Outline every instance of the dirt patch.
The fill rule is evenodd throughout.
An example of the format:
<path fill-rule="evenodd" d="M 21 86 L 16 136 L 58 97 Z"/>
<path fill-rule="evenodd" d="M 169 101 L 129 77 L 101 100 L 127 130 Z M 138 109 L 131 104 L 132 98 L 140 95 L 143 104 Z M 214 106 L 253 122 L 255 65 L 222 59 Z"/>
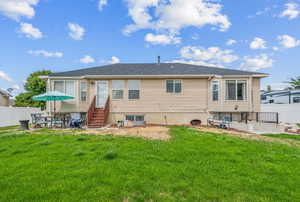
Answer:
<path fill-rule="evenodd" d="M 138 127 L 132 128 L 112 129 L 89 129 L 82 131 L 77 132 L 76 134 L 83 134 L 87 135 L 89 134 L 96 135 L 113 135 L 118 136 L 137 137 L 146 139 L 157 140 L 168 140 L 172 137 L 169 134 L 169 129 L 170 128 L 154 126 L 156 127 Z"/>
<path fill-rule="evenodd" d="M 274 142 L 284 144 L 291 146 L 295 146 L 300 148 L 300 142 L 298 141 L 297 141 L 286 139 L 275 138 L 263 136 L 261 135 L 253 134 L 245 132 L 232 130 L 228 130 L 210 127 L 192 127 L 199 131 L 204 132 L 219 134 L 225 134 L 230 136 L 237 137 L 245 139 L 253 140 L 257 141 Z"/>

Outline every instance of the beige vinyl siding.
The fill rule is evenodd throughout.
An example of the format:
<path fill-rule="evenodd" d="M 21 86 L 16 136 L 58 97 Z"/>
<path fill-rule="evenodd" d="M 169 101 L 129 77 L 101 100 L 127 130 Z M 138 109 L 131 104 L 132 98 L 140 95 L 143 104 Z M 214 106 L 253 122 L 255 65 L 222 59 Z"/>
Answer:
<path fill-rule="evenodd" d="M 258 78 L 253 78 L 252 89 L 253 87 L 253 111 L 256 112 L 260 112 L 261 110 L 261 99 L 260 92 L 261 86 L 260 79 Z"/>
<path fill-rule="evenodd" d="M 127 86 L 129 82 L 125 81 L 124 99 L 120 100 L 111 100 L 111 112 L 117 113 L 124 112 L 206 112 L 207 108 L 207 79 L 182 79 L 182 93 L 166 93 L 166 80 L 161 79 L 153 80 L 148 80 L 141 80 L 140 99 L 136 100 L 128 100 L 128 93 Z"/>
<path fill-rule="evenodd" d="M 124 95 L 122 100 L 114 100 L 110 99 L 110 119 L 112 123 L 118 120 L 124 120 L 126 115 L 144 115 L 147 122 L 157 124 L 165 123 L 167 118 L 168 124 L 187 124 L 194 119 L 200 119 L 205 124 L 210 112 L 243 112 L 260 111 L 260 78 L 247 78 L 249 77 L 239 78 L 215 78 L 220 81 L 219 97 L 219 101 L 212 101 L 212 95 L 211 80 L 205 78 L 193 79 L 176 79 L 182 81 L 182 93 L 166 93 L 166 79 L 140 79 L 140 99 L 136 100 L 128 100 L 128 80 L 124 80 Z M 84 102 L 80 101 L 80 80 L 75 80 L 76 98 L 75 100 L 69 101 L 57 102 L 57 111 L 64 112 L 87 112 L 92 101 L 96 93 L 96 80 L 83 80 L 87 82 L 87 101 Z M 229 101 L 225 99 L 226 93 L 225 81 L 230 79 L 239 80 L 247 80 L 247 100 L 243 101 Z M 109 94 L 110 98 L 112 93 L 112 80 L 108 80 Z M 53 80 L 50 82 L 53 90 Z M 237 105 L 239 109 L 235 109 Z"/>
<path fill-rule="evenodd" d="M 9 106 L 9 97 L 5 96 L 1 94 L 0 95 L 0 106 Z"/>

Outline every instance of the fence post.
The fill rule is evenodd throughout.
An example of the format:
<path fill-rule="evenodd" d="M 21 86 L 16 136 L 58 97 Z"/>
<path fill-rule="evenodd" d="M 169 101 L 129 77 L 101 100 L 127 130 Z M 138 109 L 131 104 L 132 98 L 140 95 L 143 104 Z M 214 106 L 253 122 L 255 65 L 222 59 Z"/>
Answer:
<path fill-rule="evenodd" d="M 259 115 L 257 111 L 256 114 L 256 122 L 259 122 Z"/>
<path fill-rule="evenodd" d="M 279 113 L 277 111 L 276 116 L 276 123 L 279 124 Z"/>

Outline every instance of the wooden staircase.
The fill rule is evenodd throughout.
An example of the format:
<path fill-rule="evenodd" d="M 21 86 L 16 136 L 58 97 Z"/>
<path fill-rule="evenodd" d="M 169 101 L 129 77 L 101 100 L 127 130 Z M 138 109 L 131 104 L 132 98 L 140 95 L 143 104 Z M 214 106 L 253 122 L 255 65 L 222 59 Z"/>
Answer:
<path fill-rule="evenodd" d="M 102 108 L 96 108 L 96 104 L 95 106 L 96 101 L 96 97 L 95 97 L 92 102 L 88 111 L 87 118 L 87 127 L 90 128 L 100 128 L 106 125 L 107 123 L 109 112 L 109 97 L 104 107 Z"/>

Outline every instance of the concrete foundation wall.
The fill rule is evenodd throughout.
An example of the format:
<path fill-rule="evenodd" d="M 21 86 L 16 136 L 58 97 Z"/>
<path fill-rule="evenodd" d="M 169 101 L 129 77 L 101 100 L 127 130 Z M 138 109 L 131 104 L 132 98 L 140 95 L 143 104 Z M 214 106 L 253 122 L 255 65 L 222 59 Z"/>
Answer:
<path fill-rule="evenodd" d="M 209 114 L 207 113 L 177 113 L 179 112 L 173 113 L 159 113 L 153 112 L 155 113 L 110 113 L 109 122 L 111 123 L 115 123 L 118 121 L 125 121 L 125 116 L 128 115 L 144 115 L 145 122 L 148 124 L 159 124 L 168 125 L 185 124 L 189 124 L 193 120 L 201 120 L 202 124 L 206 125 Z"/>

